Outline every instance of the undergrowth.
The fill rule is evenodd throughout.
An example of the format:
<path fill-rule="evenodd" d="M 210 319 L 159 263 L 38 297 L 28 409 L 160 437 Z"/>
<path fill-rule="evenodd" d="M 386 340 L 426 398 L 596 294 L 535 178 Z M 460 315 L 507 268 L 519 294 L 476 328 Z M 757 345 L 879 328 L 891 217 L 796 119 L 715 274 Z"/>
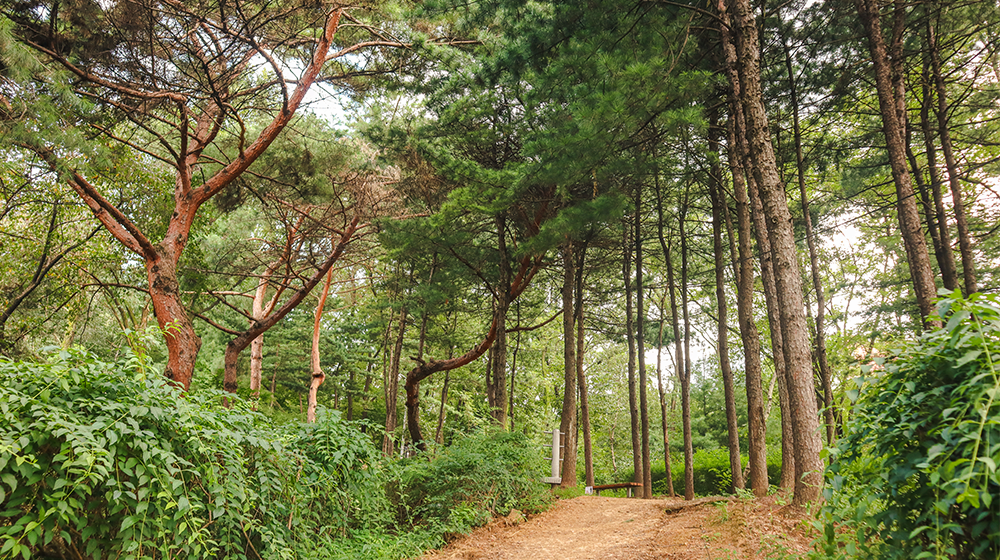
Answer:
<path fill-rule="evenodd" d="M 46 363 L 0 362 L 0 558 L 152 559 L 180 557 L 265 559 L 402 558 L 441 544 L 446 531 L 462 531 L 512 507 L 537 508 L 543 504 L 543 485 L 534 482 L 528 465 L 537 462 L 523 436 L 504 434 L 468 439 L 432 460 L 421 458 L 398 464 L 385 459 L 363 432 L 334 412 L 321 414 L 316 424 L 276 423 L 230 395 L 231 409 L 221 407 L 222 392 L 200 391 L 183 395 L 149 367 L 140 354 L 111 364 L 79 351 L 60 351 Z"/>
<path fill-rule="evenodd" d="M 827 474 L 828 483 L 819 525 L 823 535 L 817 543 L 816 558 L 915 559 L 1000 558 L 1000 433 L 1000 299 L 995 295 L 975 294 L 966 300 L 956 293 L 943 296 L 937 311 L 948 320 L 944 328 L 925 334 L 918 342 L 863 370 L 850 396 L 857 400 L 846 435 L 833 451 Z"/>

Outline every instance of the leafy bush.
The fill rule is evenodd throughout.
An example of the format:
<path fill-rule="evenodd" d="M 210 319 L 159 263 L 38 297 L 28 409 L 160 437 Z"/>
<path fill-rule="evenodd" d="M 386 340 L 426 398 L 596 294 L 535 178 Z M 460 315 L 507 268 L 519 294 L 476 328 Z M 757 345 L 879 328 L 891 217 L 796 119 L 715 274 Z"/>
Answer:
<path fill-rule="evenodd" d="M 730 466 L 728 449 L 723 448 L 699 449 L 693 455 L 694 494 L 703 496 L 728 494 L 732 492 L 732 475 Z M 770 484 L 775 485 L 779 481 L 781 465 L 780 446 L 772 446 L 768 448 L 767 465 Z M 683 455 L 672 453 L 671 467 L 675 492 L 682 495 L 684 491 L 684 478 Z M 668 487 L 662 461 L 653 463 L 651 470 L 654 494 L 667 495 Z M 741 463 L 746 466 L 748 459 L 744 453 Z M 625 480 L 632 480 L 630 470 Z M 746 483 L 749 488 L 750 481 L 746 479 Z"/>
<path fill-rule="evenodd" d="M 430 461 L 421 456 L 402 462 L 395 493 L 400 521 L 415 526 L 437 526 L 444 532 L 466 532 L 469 528 L 484 522 L 494 515 L 505 515 L 515 508 L 530 512 L 539 510 L 550 500 L 550 494 L 539 480 L 538 468 L 544 464 L 538 451 L 523 434 L 511 432 L 494 432 L 486 436 L 468 436 L 460 438 Z"/>
<path fill-rule="evenodd" d="M 304 557 L 355 528 L 385 520 L 386 504 L 376 451 L 362 433 L 330 414 L 314 425 L 277 426 L 236 399 L 231 410 L 220 407 L 221 393 L 206 391 L 183 396 L 136 357 L 117 363 L 105 363 L 85 353 L 63 351 L 41 364 L 0 361 L 0 557 L 145 558 L 181 557 L 274 558 Z"/>
<path fill-rule="evenodd" d="M 959 294 L 950 294 L 939 303 L 939 315 L 949 318 L 944 328 L 924 335 L 920 341 L 881 362 L 885 371 L 865 367 L 852 395 L 858 400 L 846 436 L 835 450 L 828 471 L 827 505 L 822 512 L 825 534 L 819 545 L 820 552 L 827 557 L 898 558 L 1000 558 L 1000 518 L 997 507 L 1000 496 L 1000 377 L 996 368 L 1000 355 L 1000 303 L 995 295 L 975 294 L 965 301 Z"/>

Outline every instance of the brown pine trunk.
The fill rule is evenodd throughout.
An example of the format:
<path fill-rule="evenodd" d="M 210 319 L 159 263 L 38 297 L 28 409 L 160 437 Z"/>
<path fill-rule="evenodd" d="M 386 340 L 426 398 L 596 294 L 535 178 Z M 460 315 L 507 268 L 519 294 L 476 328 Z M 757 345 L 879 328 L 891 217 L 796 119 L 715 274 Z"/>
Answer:
<path fill-rule="evenodd" d="M 490 367 L 487 376 L 487 401 L 495 424 L 503 428 L 507 426 L 507 378 L 506 374 L 507 354 L 506 316 L 511 302 L 510 289 L 512 272 L 510 267 L 506 239 L 506 221 L 504 213 L 500 213 L 495 217 L 498 239 L 498 248 L 500 267 L 500 277 L 498 287 L 496 291 L 495 312 L 499 322 L 496 340 L 490 351 Z"/>
<path fill-rule="evenodd" d="M 383 453 L 387 456 L 393 456 L 395 452 L 393 435 L 398 425 L 398 416 L 397 409 L 400 363 L 405 337 L 407 319 L 408 315 L 407 309 L 404 305 L 400 310 L 397 321 L 397 333 L 390 360 L 389 369 L 385 372 L 384 385 L 384 394 L 386 407 L 385 428 L 385 434 L 382 446 Z M 414 421 L 408 417 L 408 421 Z"/>
<path fill-rule="evenodd" d="M 813 388 L 810 343 L 804 309 L 803 293 L 792 222 L 773 152 L 761 89 L 757 27 L 748 0 L 732 0 L 736 37 L 737 59 L 743 109 L 753 174 L 759 188 L 773 253 L 775 278 L 780 312 L 782 341 L 788 377 L 788 391 L 792 412 L 792 431 L 795 448 L 795 481 L 793 504 L 800 507 L 819 498 L 822 484 L 823 464 L 819 456 L 822 446 L 818 431 L 818 414 Z"/>
<path fill-rule="evenodd" d="M 763 209 L 754 175 L 744 168 L 744 173 L 749 201 L 749 211 L 755 230 L 761 269 L 761 279 L 765 296 L 775 374 L 779 390 L 779 403 L 782 429 L 781 448 L 782 465 L 779 486 L 789 490 L 795 485 L 795 465 L 791 407 L 787 386 L 787 369 L 785 364 L 777 290 L 774 278 L 773 256 Z M 741 159 L 751 165 L 747 136 L 746 120 L 742 106 L 742 90 L 738 72 L 739 68 L 734 36 L 731 43 L 726 41 L 727 73 L 736 104 L 733 108 L 735 144 Z"/>
<path fill-rule="evenodd" d="M 642 468 L 640 428 L 640 418 L 636 382 L 636 346 L 634 326 L 633 297 L 631 274 L 631 258 L 632 250 L 630 241 L 628 217 L 623 223 L 623 276 L 626 301 L 626 336 L 628 348 L 628 383 L 631 445 L 633 464 L 633 482 L 642 483 L 644 479 Z"/>
<path fill-rule="evenodd" d="M 723 213 L 728 210 L 724 208 L 719 181 L 721 174 L 721 167 L 718 162 L 719 148 L 718 135 L 720 131 L 717 122 L 718 118 L 714 109 L 709 116 L 708 150 L 711 157 L 710 171 L 707 179 L 712 206 L 712 219 L 715 274 L 715 288 L 718 311 L 717 332 L 717 350 L 723 382 L 729 453 L 733 490 L 745 488 L 743 477 L 741 458 L 734 383 L 729 357 L 728 340 L 728 304 L 725 292 L 725 254 L 722 241 Z"/>
<path fill-rule="evenodd" d="M 687 303 L 687 261 L 685 237 L 685 222 L 687 209 L 686 200 L 680 207 L 678 219 L 682 258 L 682 276 L 680 290 L 685 324 L 683 338 L 680 331 L 675 279 L 672 257 L 672 239 L 666 243 L 665 260 L 667 269 L 673 331 L 675 343 L 675 361 L 676 375 L 680 384 L 681 394 L 682 432 L 684 451 L 685 500 L 692 500 L 694 496 L 693 445 L 690 410 L 690 368 L 687 349 L 689 335 Z M 658 209 L 661 222 L 663 214 L 662 206 Z"/>
<path fill-rule="evenodd" d="M 325 283 L 318 302 L 314 316 L 314 322 L 311 352 L 311 379 L 308 396 L 307 407 L 307 423 L 315 423 L 318 394 L 318 390 L 325 380 L 325 374 L 322 369 L 320 355 L 320 345 L 321 323 L 323 312 L 332 281 L 332 268 L 327 274 Z"/>
<path fill-rule="evenodd" d="M 642 195 L 641 188 L 637 188 L 635 195 L 635 243 L 636 293 L 637 351 L 639 378 L 639 398 L 641 430 L 641 445 L 643 480 L 643 498 L 652 499 L 651 465 L 649 443 L 649 428 L 647 386 L 647 376 L 645 354 L 645 325 L 642 241 L 641 228 L 641 205 Z"/>
<path fill-rule="evenodd" d="M 661 423 L 662 435 L 664 443 L 664 462 L 665 476 L 667 483 L 668 496 L 672 498 L 675 494 L 672 477 L 672 469 L 670 461 L 670 449 L 667 416 L 667 408 L 665 387 L 663 382 L 662 369 L 663 331 L 665 324 L 665 307 L 666 292 L 665 290 L 660 302 L 660 322 L 658 335 L 656 368 L 657 374 L 659 400 L 661 415 Z M 662 230 L 662 223 L 660 227 Z"/>
<path fill-rule="evenodd" d="M 941 273 L 943 286 L 950 290 L 957 289 L 958 284 L 956 267 L 942 194 L 940 176 L 937 167 L 936 149 L 930 119 L 930 111 L 933 100 L 931 91 L 929 62 L 925 62 L 922 83 L 922 98 L 920 114 L 920 123 L 925 147 L 931 200 L 927 202 L 934 205 L 925 212 L 928 216 L 927 220 L 934 244 L 935 254 Z M 916 158 L 910 154 L 911 166 L 915 169 L 914 174 L 919 188 L 922 181 L 917 171 Z"/>
<path fill-rule="evenodd" d="M 577 384 L 576 351 L 573 309 L 574 305 L 575 269 L 575 253 L 573 241 L 567 239 L 562 248 L 564 271 L 562 291 L 564 353 L 564 386 L 560 430 L 562 434 L 563 457 L 560 488 L 571 488 L 577 485 L 576 465 L 577 459 Z"/>
<path fill-rule="evenodd" d="M 971 238 L 968 226 L 957 162 L 953 150 L 948 120 L 948 112 L 947 93 L 941 69 L 940 54 L 938 48 L 936 30 L 933 23 L 928 19 L 927 24 L 928 43 L 937 99 L 937 108 L 938 132 L 949 178 L 949 184 L 951 191 L 960 251 L 962 258 L 963 279 L 966 296 L 978 291 L 977 279 L 972 251 Z"/>
<path fill-rule="evenodd" d="M 356 216 L 341 233 L 341 237 L 336 243 L 332 252 L 316 271 L 301 287 L 294 291 L 291 297 L 277 310 L 271 311 L 276 304 L 279 294 L 275 295 L 264 313 L 264 317 L 254 322 L 248 330 L 238 333 L 227 345 L 224 355 L 224 389 L 229 392 L 235 392 L 237 388 L 237 367 L 239 355 L 251 342 L 276 324 L 300 304 L 303 300 L 312 290 L 328 273 L 343 254 L 350 242 L 354 239 L 357 232 L 365 226 L 359 225 L 360 219 Z"/>
<path fill-rule="evenodd" d="M 727 137 L 729 148 L 728 159 L 732 174 L 737 216 L 738 249 L 731 246 L 731 251 L 737 283 L 737 312 L 744 357 L 745 380 L 748 408 L 748 472 L 752 489 L 757 497 L 766 497 L 769 485 L 766 460 L 766 420 L 764 406 L 759 334 L 753 315 L 754 280 L 753 259 L 751 244 L 751 221 L 745 174 L 742 162 L 745 158 L 745 147 L 735 133 L 736 125 L 734 116 L 740 117 L 739 106 L 735 95 L 730 93 L 728 103 L 731 113 L 727 123 Z M 727 49 L 733 49 L 727 29 L 723 38 Z M 728 26 L 728 15 L 724 12 L 726 18 Z"/>
<path fill-rule="evenodd" d="M 339 26 L 342 9 L 338 8 L 325 14 L 322 34 L 318 37 L 311 61 L 271 122 L 251 141 L 243 146 L 239 156 L 220 168 L 201 185 L 194 183 L 203 149 L 212 145 L 223 119 L 223 106 L 209 102 L 189 116 L 186 109 L 182 133 L 183 140 L 172 149 L 176 155 L 174 197 L 175 204 L 162 241 L 154 244 L 131 220 L 128 216 L 101 194 L 99 190 L 77 171 L 68 172 L 68 182 L 105 228 L 128 249 L 143 259 L 148 279 L 151 302 L 167 347 L 166 377 L 186 392 L 190 387 L 201 342 L 181 300 L 177 274 L 177 266 L 201 206 L 243 174 L 268 148 L 294 117 L 309 89 L 320 74 Z M 63 167 L 52 150 L 42 146 L 27 146 L 40 155 L 53 170 Z M 227 346 L 226 365 L 235 368 L 236 358 Z M 170 98 L 184 106 L 184 96 L 175 93 Z M 244 348 L 261 333 L 258 333 L 244 343 Z"/>
<path fill-rule="evenodd" d="M 657 234 L 668 272 L 668 288 L 664 293 L 661 303 L 661 319 L 657 358 L 657 364 L 658 386 L 660 399 L 661 419 L 664 440 L 665 470 L 668 481 L 668 489 L 670 497 L 675 497 L 675 492 L 672 475 L 667 425 L 667 409 L 665 389 L 662 380 L 661 358 L 662 350 L 662 332 L 664 327 L 662 311 L 666 304 L 665 300 L 668 292 L 670 296 L 672 330 L 675 342 L 676 358 L 676 372 L 679 382 L 682 374 L 682 370 L 679 365 L 681 360 L 681 350 L 673 274 L 671 247 L 667 242 L 664 233 L 663 193 L 659 180 L 659 173 L 654 174 L 654 184 L 656 189 L 657 211 Z"/>
<path fill-rule="evenodd" d="M 773 254 L 768 236 L 768 229 L 763 214 L 763 205 L 760 198 L 755 180 L 748 176 L 748 192 L 750 196 L 752 219 L 755 225 L 761 264 L 761 278 L 764 289 L 771 340 L 772 354 L 778 388 L 782 431 L 782 468 L 778 486 L 791 490 L 795 484 L 795 446 L 793 434 L 792 407 L 788 391 L 789 375 L 785 359 L 779 304 L 773 264 Z"/>
<path fill-rule="evenodd" d="M 585 486 L 591 488 L 595 485 L 594 476 L 588 391 L 586 376 L 584 369 L 585 333 L 584 326 L 584 262 L 587 248 L 587 244 L 583 243 L 578 252 L 579 259 L 576 264 L 575 307 L 576 339 L 576 364 L 577 380 L 580 403 L 580 420 L 584 442 L 585 478 Z"/>
<path fill-rule="evenodd" d="M 168 354 L 167 364 L 165 370 L 166 377 L 185 391 L 189 389 L 192 381 L 195 363 L 202 341 L 195 332 L 191 321 L 181 300 L 177 272 L 177 262 L 180 256 L 180 250 L 173 250 L 173 245 L 164 243 L 155 246 L 156 256 L 145 260 L 151 302 L 159 327 L 163 331 Z"/>
<path fill-rule="evenodd" d="M 901 60 L 891 61 L 882 33 L 878 2 L 874 0 L 855 0 L 860 19 L 866 30 L 874 69 L 875 80 L 890 166 L 896 190 L 897 204 L 897 216 L 913 283 L 915 297 L 921 317 L 926 328 L 940 327 L 940 322 L 927 320 L 933 311 L 933 300 L 936 296 L 936 288 L 914 195 L 910 174 L 906 165 L 904 123 L 900 117 L 899 105 L 903 103 L 900 88 L 893 80 L 892 63 L 902 66 Z M 897 10 L 897 16 L 903 12 Z"/>
<path fill-rule="evenodd" d="M 806 167 L 803 152 L 801 130 L 799 116 L 799 99 L 790 51 L 787 44 L 783 44 L 787 71 L 789 79 L 789 89 L 792 107 L 793 129 L 797 177 L 810 264 L 811 277 L 816 298 L 817 309 L 815 317 L 814 354 L 819 370 L 822 389 L 824 414 L 827 442 L 831 446 L 835 438 L 835 412 L 833 408 L 832 381 L 827 356 L 825 333 L 825 296 L 821 279 L 817 253 L 812 225 L 805 177 Z"/>

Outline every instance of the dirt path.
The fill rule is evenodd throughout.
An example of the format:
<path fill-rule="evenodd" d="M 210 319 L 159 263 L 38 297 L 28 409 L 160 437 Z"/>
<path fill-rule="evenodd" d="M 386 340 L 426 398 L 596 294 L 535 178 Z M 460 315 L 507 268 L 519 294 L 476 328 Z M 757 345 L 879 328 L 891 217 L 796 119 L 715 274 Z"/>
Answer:
<path fill-rule="evenodd" d="M 694 505 L 671 513 L 665 512 L 668 508 L 682 504 L 682 500 L 646 500 L 585 496 L 558 502 L 553 508 L 513 527 L 502 519 L 478 529 L 441 550 L 424 555 L 425 560 L 461 559 L 476 560 L 549 560 L 646 559 L 699 560 L 764 558 L 776 549 L 790 551 L 802 548 L 809 540 L 801 535 L 796 536 L 795 519 L 790 523 L 766 504 L 750 504 L 739 502 Z M 757 514 L 762 507 L 773 523 L 761 532 L 762 521 Z M 764 535 L 770 532 L 782 535 Z"/>

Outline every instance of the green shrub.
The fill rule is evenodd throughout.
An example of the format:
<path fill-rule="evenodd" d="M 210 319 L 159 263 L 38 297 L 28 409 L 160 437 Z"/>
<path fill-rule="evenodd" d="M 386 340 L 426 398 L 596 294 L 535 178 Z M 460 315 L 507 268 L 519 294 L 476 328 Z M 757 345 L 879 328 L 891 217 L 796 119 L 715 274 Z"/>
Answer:
<path fill-rule="evenodd" d="M 950 294 L 939 303 L 939 314 L 948 318 L 945 328 L 925 334 L 919 341 L 882 363 L 884 372 L 865 367 L 853 395 L 857 400 L 847 434 L 835 450 L 828 471 L 827 504 L 822 513 L 825 532 L 818 546 L 823 556 L 896 559 L 925 558 L 1000 558 L 1000 497 L 1000 376 L 996 370 L 1000 354 L 1000 303 L 995 295 L 976 294 L 964 301 L 959 294 Z"/>
<path fill-rule="evenodd" d="M 732 492 L 732 477 L 728 450 L 723 447 L 713 449 L 698 449 L 693 456 L 694 494 L 703 496 L 728 494 Z M 772 446 L 768 448 L 767 465 L 770 484 L 776 485 L 780 478 L 781 460 L 779 446 Z M 665 495 L 669 492 L 663 462 L 659 461 L 652 464 L 651 473 L 654 494 Z M 671 467 L 675 493 L 684 495 L 684 477 L 683 456 L 672 453 Z M 749 458 L 744 454 L 741 461 L 745 468 Z M 621 481 L 632 480 L 630 470 Z M 749 487 L 751 481 L 747 480 L 745 484 Z"/>
<path fill-rule="evenodd" d="M 423 456 L 401 461 L 396 492 L 400 521 L 413 526 L 437 526 L 444 532 L 466 532 L 471 527 L 481 524 L 495 515 L 505 515 L 515 508 L 528 512 L 540 510 L 551 498 L 546 486 L 539 482 L 538 467 L 544 464 L 538 451 L 522 433 L 497 431 L 485 436 L 468 436 L 460 438 L 429 461 Z"/>
<path fill-rule="evenodd" d="M 163 558 L 167 557 L 286 558 L 301 557 L 355 528 L 384 519 L 386 508 L 377 452 L 362 433 L 330 414 L 314 425 L 277 426 L 236 398 L 231 410 L 220 407 L 221 393 L 206 391 L 182 395 L 157 374 L 148 372 L 141 357 L 110 364 L 78 351 L 62 351 L 40 364 L 0 361 L 0 557 Z"/>

